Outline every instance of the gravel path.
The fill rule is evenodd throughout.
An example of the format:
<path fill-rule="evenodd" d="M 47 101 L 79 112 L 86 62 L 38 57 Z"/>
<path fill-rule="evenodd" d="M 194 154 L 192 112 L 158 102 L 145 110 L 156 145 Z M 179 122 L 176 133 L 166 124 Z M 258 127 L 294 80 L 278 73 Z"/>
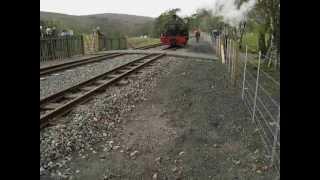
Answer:
<path fill-rule="evenodd" d="M 84 81 L 103 73 L 114 68 L 123 64 L 131 61 L 136 58 L 144 56 L 140 54 L 141 55 L 126 55 L 103 61 L 82 66 L 77 67 L 63 71 L 47 76 L 40 78 L 40 98 L 43 98 L 58 92 L 62 90 L 70 87 Z"/>

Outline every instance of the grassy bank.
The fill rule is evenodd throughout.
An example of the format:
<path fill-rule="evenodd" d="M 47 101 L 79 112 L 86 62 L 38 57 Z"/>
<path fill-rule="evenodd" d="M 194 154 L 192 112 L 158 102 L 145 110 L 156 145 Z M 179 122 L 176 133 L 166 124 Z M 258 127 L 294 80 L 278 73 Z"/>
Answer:
<path fill-rule="evenodd" d="M 134 37 L 130 37 L 129 39 L 128 37 L 128 42 L 131 46 L 136 47 L 146 46 L 149 45 L 153 44 L 160 43 L 160 39 L 158 38 L 146 38 Z"/>
<path fill-rule="evenodd" d="M 245 45 L 249 46 L 248 47 L 248 52 L 253 53 L 257 53 L 258 51 L 258 35 L 255 33 L 247 33 L 245 34 L 244 34 L 242 42 L 243 50 L 244 52 L 245 50 Z"/>

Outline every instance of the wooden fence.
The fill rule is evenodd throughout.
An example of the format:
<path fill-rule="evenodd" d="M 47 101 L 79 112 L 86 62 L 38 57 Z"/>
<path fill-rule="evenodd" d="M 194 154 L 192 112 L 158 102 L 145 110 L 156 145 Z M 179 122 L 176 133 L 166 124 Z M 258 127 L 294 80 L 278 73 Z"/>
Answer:
<path fill-rule="evenodd" d="M 108 38 L 104 36 L 99 36 L 99 37 L 95 34 L 88 34 L 90 35 L 71 36 L 67 37 L 45 38 L 40 38 L 40 62 L 43 61 L 62 59 L 74 56 L 75 55 L 81 55 L 93 53 L 98 51 L 111 50 L 127 49 L 127 41 L 125 37 L 115 38 Z"/>
<path fill-rule="evenodd" d="M 99 51 L 106 50 L 114 50 L 127 49 L 127 42 L 125 37 L 115 38 L 109 38 L 103 37 L 99 37 Z"/>
<path fill-rule="evenodd" d="M 44 61 L 51 60 L 61 59 L 74 56 L 75 55 L 79 55 L 84 54 L 83 44 L 83 40 L 82 36 L 68 36 L 70 37 L 65 37 L 45 38 L 40 38 L 40 61 Z"/>

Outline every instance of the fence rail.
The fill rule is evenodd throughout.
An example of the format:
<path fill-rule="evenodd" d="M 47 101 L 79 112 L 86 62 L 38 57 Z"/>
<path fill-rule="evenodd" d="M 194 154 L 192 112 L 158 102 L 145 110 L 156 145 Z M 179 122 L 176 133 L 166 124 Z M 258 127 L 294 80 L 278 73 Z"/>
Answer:
<path fill-rule="evenodd" d="M 280 83 L 270 75 L 262 69 L 261 58 L 262 60 L 261 51 L 258 55 L 258 64 L 252 63 L 257 60 L 248 57 L 248 47 L 246 44 L 246 49 L 244 54 L 242 57 L 237 42 L 231 39 L 227 39 L 222 35 L 217 36 L 212 36 L 212 40 L 214 45 L 214 49 L 216 53 L 221 60 L 223 64 L 226 64 L 227 71 L 230 75 L 228 77 L 233 86 L 233 87 L 241 89 L 241 97 L 251 116 L 252 123 L 255 123 L 270 161 L 270 165 L 276 168 L 280 173 L 280 94 Z M 248 66 L 255 67 L 250 69 Z M 279 99 L 277 100 L 277 95 L 279 95 Z M 271 86 L 274 89 L 270 89 Z"/>

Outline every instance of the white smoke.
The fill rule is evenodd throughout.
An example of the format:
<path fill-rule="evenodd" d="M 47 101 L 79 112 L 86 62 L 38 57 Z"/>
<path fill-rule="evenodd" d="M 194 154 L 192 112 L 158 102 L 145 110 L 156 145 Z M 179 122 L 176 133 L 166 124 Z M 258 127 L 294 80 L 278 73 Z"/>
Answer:
<path fill-rule="evenodd" d="M 256 2 L 254 1 L 256 0 L 249 0 L 249 1 L 242 4 L 239 9 L 237 7 L 235 3 L 235 0 L 215 0 L 215 3 L 213 8 L 213 12 L 214 14 L 223 16 L 224 20 L 230 24 L 231 25 L 236 26 L 240 22 L 246 19 L 248 13 L 254 6 Z"/>

